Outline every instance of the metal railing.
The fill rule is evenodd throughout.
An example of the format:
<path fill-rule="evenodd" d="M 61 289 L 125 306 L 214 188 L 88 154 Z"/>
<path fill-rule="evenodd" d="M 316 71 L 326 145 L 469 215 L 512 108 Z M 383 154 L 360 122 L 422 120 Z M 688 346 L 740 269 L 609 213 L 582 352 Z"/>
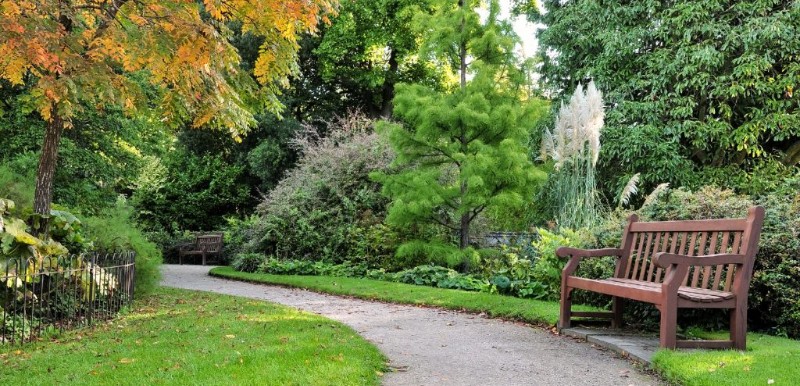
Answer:
<path fill-rule="evenodd" d="M 135 268 L 133 252 L 116 253 L 95 253 L 64 257 L 51 257 L 40 259 L 28 259 L 0 258 L 0 346 L 26 342 L 60 333 L 67 329 L 92 325 L 95 321 L 110 319 L 133 300 Z"/>

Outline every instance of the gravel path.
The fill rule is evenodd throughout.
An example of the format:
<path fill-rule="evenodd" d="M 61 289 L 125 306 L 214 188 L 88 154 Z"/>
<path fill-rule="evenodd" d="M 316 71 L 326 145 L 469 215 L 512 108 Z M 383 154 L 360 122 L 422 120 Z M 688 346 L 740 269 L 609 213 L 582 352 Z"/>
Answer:
<path fill-rule="evenodd" d="M 397 370 L 384 375 L 383 385 L 494 385 L 661 385 L 660 381 L 639 371 L 629 362 L 584 343 L 578 343 L 568 338 L 555 336 L 545 331 L 520 324 L 450 311 L 350 299 L 301 290 L 218 279 L 206 275 L 210 267 L 166 265 L 162 268 L 164 286 L 215 292 L 275 302 L 322 315 L 349 325 L 374 344 L 389 358 L 391 367 Z"/>

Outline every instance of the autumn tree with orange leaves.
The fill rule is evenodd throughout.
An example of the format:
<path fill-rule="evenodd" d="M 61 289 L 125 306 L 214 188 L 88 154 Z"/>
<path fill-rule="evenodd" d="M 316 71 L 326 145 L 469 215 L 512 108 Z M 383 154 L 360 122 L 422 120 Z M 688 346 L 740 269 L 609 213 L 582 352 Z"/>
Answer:
<path fill-rule="evenodd" d="M 297 35 L 312 31 L 335 10 L 335 0 L 131 0 L 0 0 L 0 81 L 0 87 L 26 87 L 26 104 L 47 122 L 36 181 L 34 212 L 46 219 L 50 208 L 59 141 L 64 130 L 70 128 L 72 119 L 88 108 L 101 110 L 116 105 L 131 115 L 143 109 L 156 108 L 165 121 L 175 125 L 189 121 L 193 127 L 204 126 L 227 130 L 236 138 L 246 133 L 253 122 L 253 110 L 260 106 L 278 114 L 282 106 L 276 97 L 296 69 Z M 243 33 L 250 33 L 264 38 L 253 73 L 244 73 L 239 66 L 240 56 L 229 40 L 232 33 L 226 25 L 232 21 L 240 22 Z M 159 91 L 156 100 L 128 76 L 132 73 L 143 73 Z"/>

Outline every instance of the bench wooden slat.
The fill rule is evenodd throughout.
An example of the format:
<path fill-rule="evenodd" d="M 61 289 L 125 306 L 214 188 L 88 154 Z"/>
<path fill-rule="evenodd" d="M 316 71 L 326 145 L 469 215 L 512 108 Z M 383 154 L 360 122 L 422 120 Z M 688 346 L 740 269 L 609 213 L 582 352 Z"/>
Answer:
<path fill-rule="evenodd" d="M 735 266 L 731 263 L 728 267 L 726 274 L 725 284 L 723 288 L 724 291 L 730 291 L 732 283 L 735 273 Z M 731 247 L 733 253 L 741 253 L 741 233 L 738 232 L 734 234 L 734 239 L 733 243 Z"/>
<path fill-rule="evenodd" d="M 696 251 L 697 255 L 706 255 L 706 244 L 708 237 L 708 232 L 700 232 L 700 239 L 699 243 L 693 246 L 693 250 Z M 697 287 L 698 285 L 701 269 L 695 267 L 693 270 L 692 281 L 689 286 L 693 287 Z"/>
<path fill-rule="evenodd" d="M 699 287 L 702 288 L 708 288 L 709 282 L 710 281 L 712 266 L 708 266 L 703 269 L 702 276 L 702 281 Z M 712 232 L 710 238 L 710 244 L 708 250 L 705 254 L 716 254 L 717 243 L 719 234 L 718 232 Z"/>
<path fill-rule="evenodd" d="M 736 297 L 733 293 L 714 290 L 705 289 L 690 287 L 680 287 L 678 291 L 678 295 L 683 298 L 690 300 L 695 300 L 703 302 L 714 302 L 727 300 Z M 661 283 L 646 282 L 627 279 L 622 279 L 610 278 L 603 281 L 618 283 L 619 285 L 631 288 L 661 291 Z"/>
<path fill-rule="evenodd" d="M 657 231 L 666 232 L 699 232 L 722 231 L 743 231 L 747 228 L 746 219 L 712 219 L 708 220 L 671 221 L 649 222 L 637 222 L 631 225 L 631 232 L 653 232 Z"/>
<path fill-rule="evenodd" d="M 719 289 L 722 275 L 725 267 L 722 265 L 717 265 L 715 268 L 714 280 L 712 284 L 712 289 Z M 723 232 L 722 240 L 719 253 L 727 253 L 729 246 L 729 242 L 730 232 Z"/>
<path fill-rule="evenodd" d="M 690 234 L 690 240 L 688 244 L 687 245 L 687 249 L 685 255 L 692 256 L 694 256 L 695 251 L 694 247 L 696 240 L 697 236 L 697 232 L 686 233 L 688 237 Z M 687 271 L 686 276 L 683 281 L 683 286 L 688 286 L 689 284 L 689 279 L 690 271 Z"/>
<path fill-rule="evenodd" d="M 630 278 L 636 278 L 638 272 L 642 271 L 648 257 L 652 239 L 654 233 L 648 232 L 645 237 L 644 246 L 642 253 L 638 258 L 638 266 L 634 267 L 634 271 Z"/>

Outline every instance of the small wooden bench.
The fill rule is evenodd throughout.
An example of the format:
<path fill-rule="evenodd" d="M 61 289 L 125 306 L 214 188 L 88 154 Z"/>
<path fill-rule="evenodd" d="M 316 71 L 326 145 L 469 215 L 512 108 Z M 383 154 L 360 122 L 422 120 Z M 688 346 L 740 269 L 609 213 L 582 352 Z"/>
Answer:
<path fill-rule="evenodd" d="M 202 265 L 206 265 L 206 258 L 213 255 L 218 256 L 221 254 L 223 246 L 223 233 L 219 232 L 215 233 L 202 234 L 196 236 L 194 242 L 179 247 L 179 264 L 183 264 L 182 261 L 184 256 L 200 255 L 201 259 Z"/>
<path fill-rule="evenodd" d="M 621 248 L 589 250 L 562 247 L 557 250 L 557 256 L 570 258 L 562 272 L 560 329 L 571 327 L 571 317 L 583 317 L 611 319 L 612 327 L 620 327 L 622 323 L 623 298 L 655 304 L 660 312 L 660 346 L 665 348 L 692 347 L 745 349 L 746 343 L 748 291 L 765 210 L 757 206 L 749 209 L 747 218 L 656 222 L 639 222 L 636 215 L 631 215 L 623 234 Z M 730 340 L 712 341 L 676 340 L 678 308 L 714 308 L 730 310 Z M 573 289 L 587 290 L 612 296 L 612 312 L 574 312 L 570 309 Z M 590 279 L 573 276 L 583 258 L 617 256 L 614 277 L 606 279 Z"/>

